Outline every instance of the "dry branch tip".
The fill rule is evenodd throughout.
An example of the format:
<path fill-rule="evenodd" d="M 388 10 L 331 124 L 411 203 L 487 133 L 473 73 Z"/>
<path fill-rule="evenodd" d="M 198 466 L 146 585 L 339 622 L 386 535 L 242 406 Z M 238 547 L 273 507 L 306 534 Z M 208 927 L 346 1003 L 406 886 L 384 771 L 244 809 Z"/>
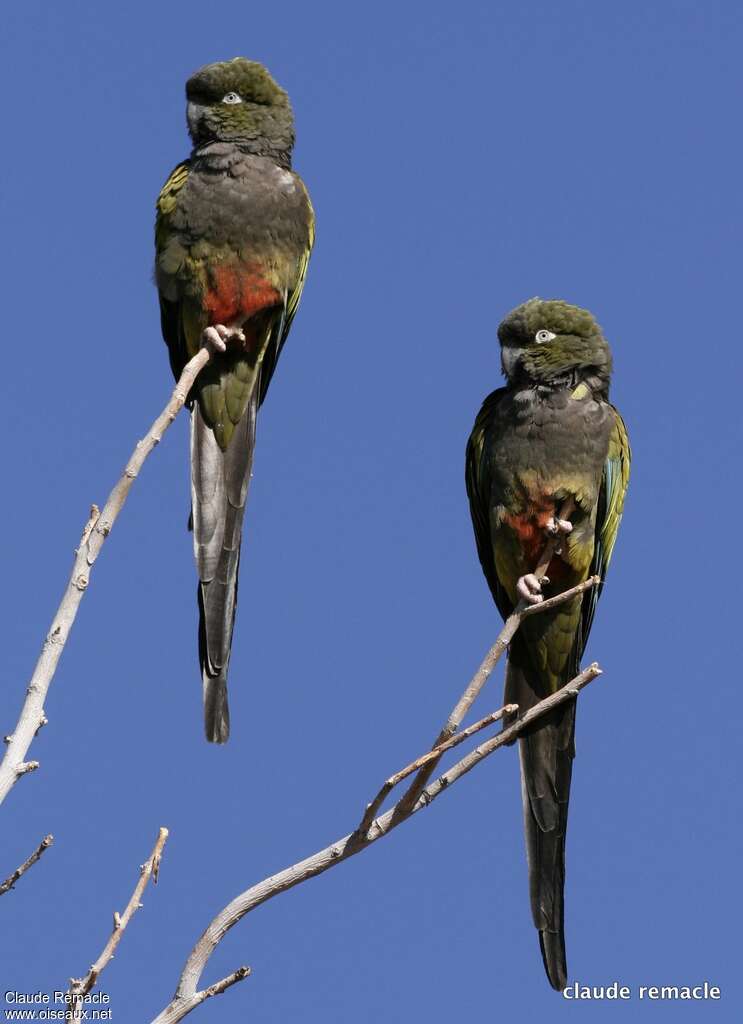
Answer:
<path fill-rule="evenodd" d="M 102 510 L 95 504 L 91 505 L 64 594 L 42 646 L 15 730 L 9 737 L 7 749 L 0 765 L 0 804 L 21 775 L 38 767 L 38 763 L 23 761 L 43 719 L 43 706 L 61 655 L 75 620 L 80 603 L 89 586 L 91 569 L 115 521 L 123 507 L 134 479 L 159 438 L 181 408 L 196 376 L 209 360 L 211 354 L 203 349 L 186 364 L 165 408 L 151 426 L 147 441 L 138 443 L 122 474 L 111 491 Z"/>
<path fill-rule="evenodd" d="M 41 841 L 36 849 L 0 886 L 0 896 L 14 888 L 16 882 L 39 860 L 42 855 L 54 842 L 54 838 L 52 834 L 47 834 Z"/>
<path fill-rule="evenodd" d="M 155 865 L 160 863 L 164 845 L 169 833 L 166 828 L 160 828 L 158 836 L 151 855 L 144 864 L 140 865 L 139 878 L 129 901 L 123 913 L 114 912 L 112 931 L 101 954 L 83 978 L 70 983 L 68 994 L 70 1005 L 74 1007 L 79 1006 L 83 996 L 92 990 L 105 967 L 114 957 L 116 950 L 126 928 L 137 909 L 142 907 L 141 898 L 147 884 L 155 869 Z"/>

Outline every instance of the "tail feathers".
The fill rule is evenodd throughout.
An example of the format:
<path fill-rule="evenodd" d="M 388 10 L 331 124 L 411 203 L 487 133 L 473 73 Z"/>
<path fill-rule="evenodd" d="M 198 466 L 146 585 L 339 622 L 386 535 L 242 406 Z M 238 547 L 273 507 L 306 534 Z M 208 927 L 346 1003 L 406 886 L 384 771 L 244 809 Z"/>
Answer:
<path fill-rule="evenodd" d="M 561 706 L 539 720 L 519 741 L 524 821 L 532 917 L 539 934 L 544 967 L 551 985 L 555 990 L 563 990 L 567 982 L 567 970 L 564 929 L 565 846 L 574 745 L 575 701 Z M 530 670 L 509 663 L 507 671 L 507 700 L 518 702 L 521 714 L 537 701 L 529 698 L 535 688 L 529 680 Z"/>
<path fill-rule="evenodd" d="M 222 673 L 216 677 L 209 677 L 206 672 L 202 670 L 205 735 L 209 742 L 221 744 L 228 740 L 230 729 L 229 711 L 227 695 L 226 673 Z"/>
<path fill-rule="evenodd" d="M 560 931 L 556 932 L 544 930 L 539 932 L 540 946 L 543 962 L 551 987 L 557 991 L 563 991 L 567 984 L 567 968 L 564 935 L 564 930 L 562 925 Z"/>
<path fill-rule="evenodd" d="M 202 674 L 206 737 L 212 742 L 225 743 L 229 735 L 229 717 L 227 697 L 227 679 L 237 599 L 241 535 L 254 449 L 258 389 L 256 388 L 226 450 L 220 449 L 210 428 L 204 423 L 198 404 L 194 404 L 191 420 L 192 516 L 195 554 L 199 576 L 198 593 L 199 615 L 199 652 Z"/>

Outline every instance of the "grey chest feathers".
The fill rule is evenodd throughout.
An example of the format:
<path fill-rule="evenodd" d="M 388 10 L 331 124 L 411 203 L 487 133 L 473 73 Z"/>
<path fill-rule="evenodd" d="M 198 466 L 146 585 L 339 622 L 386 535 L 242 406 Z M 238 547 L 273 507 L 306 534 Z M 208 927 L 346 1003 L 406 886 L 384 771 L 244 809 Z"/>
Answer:
<path fill-rule="evenodd" d="M 593 499 L 597 497 L 615 414 L 610 404 L 601 398 L 596 398 L 584 383 L 574 388 L 551 389 L 537 386 L 505 391 L 497 406 L 488 432 L 487 445 L 494 490 L 498 494 L 517 489 L 533 495 L 535 491 L 547 496 L 562 488 L 580 484 L 582 491 L 589 490 Z"/>
<path fill-rule="evenodd" d="M 310 217 L 308 200 L 304 189 L 296 176 L 268 159 L 228 149 L 194 157 L 187 180 L 172 220 L 172 228 L 187 243 L 192 239 L 226 245 L 239 250 L 253 245 L 301 248 L 307 244 Z"/>

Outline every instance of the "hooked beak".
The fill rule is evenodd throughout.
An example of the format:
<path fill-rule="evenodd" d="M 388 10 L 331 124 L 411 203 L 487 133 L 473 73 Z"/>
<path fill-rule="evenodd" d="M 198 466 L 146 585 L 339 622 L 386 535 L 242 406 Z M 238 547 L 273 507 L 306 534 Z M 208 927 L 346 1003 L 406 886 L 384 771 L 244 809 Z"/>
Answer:
<path fill-rule="evenodd" d="M 503 371 L 506 377 L 511 378 L 515 375 L 520 360 L 523 353 L 523 349 L 512 345 L 503 345 L 501 349 L 501 358 Z"/>
<path fill-rule="evenodd" d="M 190 99 L 187 103 L 187 122 L 189 133 L 194 141 L 198 140 L 200 133 L 200 128 L 203 117 L 204 107 Z"/>

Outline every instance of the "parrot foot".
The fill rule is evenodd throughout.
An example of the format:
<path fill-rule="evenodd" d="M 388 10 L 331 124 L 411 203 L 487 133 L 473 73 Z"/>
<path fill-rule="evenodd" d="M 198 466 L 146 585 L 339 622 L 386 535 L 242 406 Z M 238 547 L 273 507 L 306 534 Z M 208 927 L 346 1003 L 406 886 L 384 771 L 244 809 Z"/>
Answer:
<path fill-rule="evenodd" d="M 235 339 L 243 343 L 246 341 L 244 333 L 241 327 L 227 326 L 220 324 L 207 327 L 202 334 L 202 347 L 211 347 L 214 352 L 225 352 L 227 347 L 227 343 Z"/>
<path fill-rule="evenodd" d="M 522 576 L 517 580 L 516 589 L 521 599 L 530 604 L 536 604 L 540 603 L 544 600 L 544 596 L 542 592 L 542 582 L 549 582 L 544 576 L 541 581 L 535 574 L 531 573 Z"/>
<path fill-rule="evenodd" d="M 568 520 L 552 516 L 548 521 L 545 528 L 548 534 L 552 536 L 556 536 L 559 534 L 570 534 L 573 529 L 573 524 Z"/>

